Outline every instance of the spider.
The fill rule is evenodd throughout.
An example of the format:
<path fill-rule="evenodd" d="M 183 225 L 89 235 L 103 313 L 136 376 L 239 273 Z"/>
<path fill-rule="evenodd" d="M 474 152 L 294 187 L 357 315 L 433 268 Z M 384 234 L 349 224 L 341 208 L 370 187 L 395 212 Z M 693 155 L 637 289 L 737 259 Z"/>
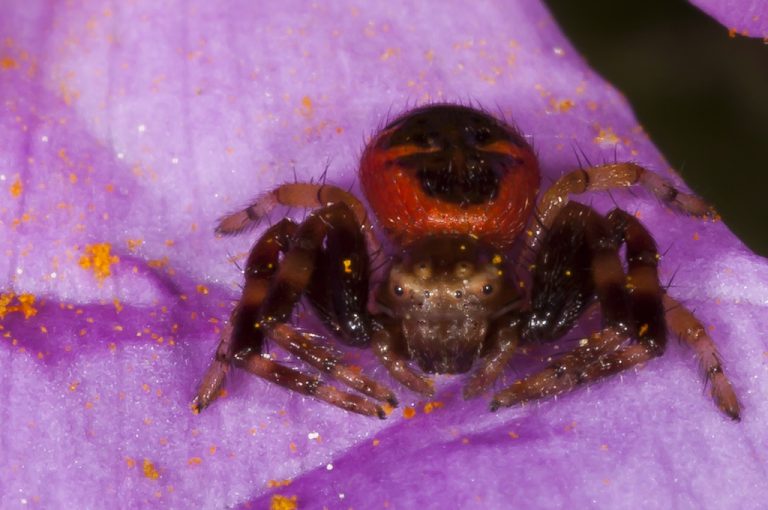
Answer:
<path fill-rule="evenodd" d="M 586 205 L 568 199 L 572 194 L 642 185 L 665 205 L 690 216 L 714 219 L 717 213 L 700 198 L 683 192 L 658 175 L 634 163 L 614 163 L 577 169 L 562 176 L 537 200 L 541 176 L 534 151 L 515 127 L 479 109 L 454 104 L 431 104 L 404 113 L 373 137 L 363 151 L 359 171 L 363 191 L 392 249 L 382 282 L 371 292 L 371 254 L 382 249 L 362 201 L 349 192 L 327 183 L 287 183 L 264 195 L 249 206 L 222 219 L 216 229 L 219 234 L 236 234 L 253 227 L 278 205 L 315 209 L 302 223 L 285 218 L 267 229 L 249 252 L 242 296 L 223 332 L 215 357 L 200 383 L 193 407 L 199 412 L 217 398 L 232 365 L 284 387 L 356 413 L 385 418 L 387 406 L 397 406 L 395 392 L 346 363 L 337 352 L 289 324 L 295 306 L 303 296 L 333 335 L 347 346 L 372 349 L 391 377 L 412 391 L 429 397 L 435 390 L 428 374 L 460 374 L 472 371 L 463 389 L 464 398 L 476 397 L 493 386 L 519 347 L 558 341 L 589 309 L 600 308 L 601 328 L 549 364 L 492 395 L 491 410 L 553 396 L 643 363 L 664 353 L 669 329 L 695 351 L 717 407 L 734 421 L 740 418 L 739 404 L 710 336 L 691 312 L 665 292 L 656 273 L 659 256 L 653 237 L 637 218 L 617 208 L 604 216 Z M 351 390 L 345 391 L 297 368 L 280 363 L 264 352 L 267 339 Z M 523 264 L 526 252 L 533 255 L 533 264 Z"/>

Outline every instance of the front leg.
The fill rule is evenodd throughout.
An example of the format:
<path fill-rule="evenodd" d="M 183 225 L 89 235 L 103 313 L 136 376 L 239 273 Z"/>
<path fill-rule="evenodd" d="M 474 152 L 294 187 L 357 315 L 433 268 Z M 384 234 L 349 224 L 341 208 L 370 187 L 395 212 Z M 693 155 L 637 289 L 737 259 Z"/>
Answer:
<path fill-rule="evenodd" d="M 198 412 L 205 408 L 219 396 L 234 357 L 237 353 L 248 352 L 261 353 L 263 348 L 263 331 L 253 327 L 259 320 L 261 309 L 279 265 L 279 255 L 288 249 L 290 240 L 298 226 L 290 220 L 284 219 L 267 230 L 255 244 L 250 253 L 245 268 L 245 282 L 241 299 L 234 309 L 227 325 L 223 328 L 214 358 L 198 386 L 197 394 L 192 404 L 193 410 Z"/>
<path fill-rule="evenodd" d="M 414 392 L 427 396 L 432 396 L 435 390 L 433 381 L 417 372 L 408 365 L 408 358 L 404 355 L 401 343 L 401 338 L 399 330 L 399 325 L 396 321 L 382 320 L 382 327 L 374 333 L 372 347 L 374 352 L 393 378 Z"/>
<path fill-rule="evenodd" d="M 366 346 L 371 336 L 371 321 L 366 310 L 368 275 L 368 261 L 362 225 L 356 222 L 354 213 L 346 203 L 341 202 L 321 208 L 297 226 L 287 219 L 267 231 L 252 250 L 246 270 L 246 283 L 241 300 L 233 312 L 231 328 L 225 331 L 214 361 L 204 377 L 193 405 L 199 411 L 217 397 L 231 363 L 293 390 L 308 394 L 349 410 L 382 416 L 382 408 L 358 396 L 339 391 L 311 376 L 262 357 L 264 336 L 269 336 L 280 346 L 347 385 L 377 399 L 396 405 L 397 401 L 392 392 L 347 367 L 330 351 L 313 343 L 283 324 L 288 321 L 297 302 L 305 293 L 309 294 L 324 320 L 333 323 L 348 344 Z M 280 261 L 279 253 L 285 253 Z"/>
<path fill-rule="evenodd" d="M 532 307 L 525 331 L 526 339 L 551 340 L 567 332 L 582 313 L 586 304 L 595 294 L 599 299 L 604 329 L 577 348 L 552 362 L 542 370 L 514 383 L 494 396 L 491 407 L 509 406 L 558 394 L 595 380 L 627 369 L 662 354 L 666 343 L 666 332 L 657 271 L 656 247 L 647 231 L 637 222 L 628 224 L 627 217 L 616 211 L 606 219 L 588 206 L 573 202 L 566 205 L 555 220 L 538 254 L 533 276 Z M 624 271 L 619 256 L 619 244 L 625 241 L 628 275 Z M 639 344 L 623 346 L 632 334 L 637 338 Z"/>
<path fill-rule="evenodd" d="M 287 324 L 279 324 L 270 331 L 269 338 L 282 348 L 298 357 L 309 365 L 314 367 L 345 385 L 365 395 L 388 404 L 393 407 L 397 407 L 398 402 L 394 393 L 384 386 L 361 373 L 361 371 L 346 364 L 341 357 L 330 349 L 313 341 L 310 335 L 300 333 Z"/>
<path fill-rule="evenodd" d="M 491 338 L 492 344 L 491 351 L 484 357 L 481 365 L 472 375 L 463 390 L 463 398 L 468 399 L 473 398 L 486 390 L 496 381 L 508 364 L 515 352 L 521 338 L 521 322 L 520 318 L 515 318 L 497 330 Z"/>

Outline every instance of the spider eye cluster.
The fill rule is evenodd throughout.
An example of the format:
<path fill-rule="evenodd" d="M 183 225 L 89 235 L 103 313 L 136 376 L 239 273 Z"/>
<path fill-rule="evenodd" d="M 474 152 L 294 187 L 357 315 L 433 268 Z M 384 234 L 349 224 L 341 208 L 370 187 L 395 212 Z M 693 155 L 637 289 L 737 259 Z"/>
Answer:
<path fill-rule="evenodd" d="M 476 268 L 474 264 L 461 260 L 452 270 L 435 272 L 429 265 L 422 263 L 415 264 L 407 270 L 400 268 L 392 278 L 387 286 L 392 296 L 399 298 L 407 296 L 416 302 L 423 302 L 422 298 L 428 300 L 457 300 L 469 303 L 483 301 L 487 298 L 493 298 L 498 290 L 498 269 L 494 266 Z"/>

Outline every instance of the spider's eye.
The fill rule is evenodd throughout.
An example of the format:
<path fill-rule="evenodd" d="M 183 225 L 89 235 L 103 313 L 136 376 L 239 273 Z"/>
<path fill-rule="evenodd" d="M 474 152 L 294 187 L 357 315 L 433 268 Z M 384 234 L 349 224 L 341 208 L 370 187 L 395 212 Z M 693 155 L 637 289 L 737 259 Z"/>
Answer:
<path fill-rule="evenodd" d="M 475 142 L 480 145 L 482 145 L 489 141 L 491 133 L 487 128 L 481 128 L 476 130 L 474 134 L 475 136 Z"/>
<path fill-rule="evenodd" d="M 399 285 L 396 285 L 393 290 L 396 296 L 402 296 L 404 292 L 403 288 Z"/>
<path fill-rule="evenodd" d="M 493 291 L 493 286 L 489 284 L 485 284 L 487 285 L 484 285 L 482 290 L 484 294 L 486 294 L 487 295 L 492 293 Z"/>
<path fill-rule="evenodd" d="M 454 293 L 455 297 L 457 298 L 461 298 L 463 294 L 461 290 L 456 290 Z"/>

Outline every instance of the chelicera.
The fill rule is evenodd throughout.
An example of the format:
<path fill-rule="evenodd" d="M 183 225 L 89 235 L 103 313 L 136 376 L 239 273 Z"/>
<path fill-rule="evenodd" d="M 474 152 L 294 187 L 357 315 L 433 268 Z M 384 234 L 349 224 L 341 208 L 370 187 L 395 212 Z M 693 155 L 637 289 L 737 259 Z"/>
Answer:
<path fill-rule="evenodd" d="M 724 373 L 713 341 L 693 314 L 667 294 L 658 279 L 658 250 L 650 233 L 636 217 L 617 208 L 605 215 L 568 198 L 575 194 L 641 185 L 668 207 L 693 217 L 714 218 L 716 213 L 700 198 L 680 191 L 662 177 L 634 163 L 615 163 L 579 168 L 562 176 L 536 202 L 540 181 L 538 163 L 532 148 L 514 127 L 482 111 L 465 106 L 440 104 L 419 107 L 392 121 L 370 141 L 363 152 L 359 173 L 365 196 L 391 248 L 383 281 L 370 293 L 371 254 L 382 250 L 364 206 L 355 195 L 327 183 L 289 183 L 274 189 L 244 209 L 222 219 L 216 231 L 233 235 L 255 226 L 277 205 L 315 209 L 302 223 L 283 219 L 266 230 L 251 250 L 245 268 L 245 285 L 212 362 L 201 383 L 193 406 L 200 411 L 219 395 L 229 368 L 235 366 L 287 388 L 353 412 L 384 418 L 386 405 L 397 406 L 395 392 L 346 363 L 339 354 L 289 323 L 297 302 L 304 296 L 335 338 L 349 346 L 371 349 L 395 380 L 421 395 L 431 395 L 435 389 L 427 374 L 470 374 L 464 387 L 464 397 L 472 398 L 491 389 L 519 347 L 560 340 L 589 308 L 600 308 L 601 327 L 571 350 L 492 396 L 491 410 L 544 398 L 637 366 L 664 353 L 669 331 L 677 335 L 695 351 L 717 406 L 734 421 L 740 418 L 738 399 Z M 310 373 L 282 364 L 264 352 L 267 338 L 350 390 L 343 390 Z M 534 263 L 522 263 L 528 253 Z"/>

